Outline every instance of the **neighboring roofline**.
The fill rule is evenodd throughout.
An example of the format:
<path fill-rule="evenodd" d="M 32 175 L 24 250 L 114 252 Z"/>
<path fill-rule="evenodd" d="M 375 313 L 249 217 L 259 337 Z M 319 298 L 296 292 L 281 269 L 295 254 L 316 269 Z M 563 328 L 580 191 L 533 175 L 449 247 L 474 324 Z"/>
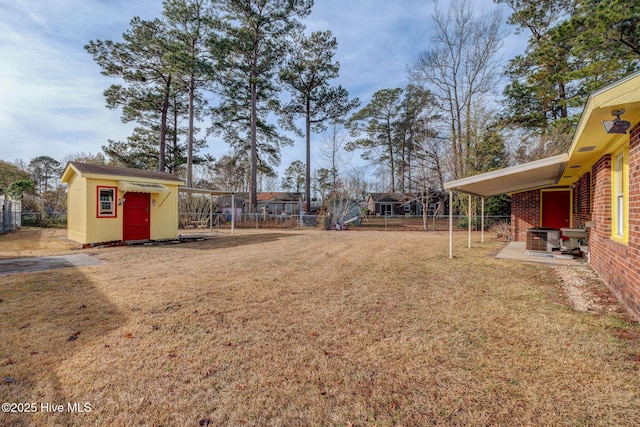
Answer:
<path fill-rule="evenodd" d="M 179 192 L 189 193 L 194 194 L 198 194 L 219 195 L 235 195 L 236 193 L 237 192 L 228 191 L 216 190 L 202 189 L 187 187 L 181 187 L 180 189 L 179 187 Z"/>

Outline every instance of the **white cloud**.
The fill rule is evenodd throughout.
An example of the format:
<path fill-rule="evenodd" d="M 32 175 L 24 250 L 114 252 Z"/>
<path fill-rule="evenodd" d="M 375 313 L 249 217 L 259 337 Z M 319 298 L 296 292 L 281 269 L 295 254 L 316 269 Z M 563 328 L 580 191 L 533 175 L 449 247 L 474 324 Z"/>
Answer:
<path fill-rule="evenodd" d="M 90 40 L 96 38 L 120 38 L 134 12 L 130 6 L 118 8 L 117 2 L 81 1 L 77 0 L 64 2 L 33 1 L 13 3 L 6 8 L 0 20 L 0 44 L 4 46 L 0 54 L 0 122 L 3 132 L 2 158 L 9 161 L 19 158 L 26 160 L 44 154 L 59 158 L 79 151 L 98 152 L 108 139 L 124 139 L 132 126 L 120 124 L 119 112 L 107 110 L 102 92 L 113 82 L 100 75 L 100 70 L 83 47 Z M 132 4 L 122 1 L 120 6 Z"/>
<path fill-rule="evenodd" d="M 96 153 L 111 139 L 125 139 L 133 127 L 121 123 L 119 112 L 106 109 L 103 91 L 116 80 L 102 76 L 99 68 L 83 47 L 92 39 L 119 40 L 134 16 L 150 19 L 161 16 L 161 0 L 70 0 L 62 1 L 40 0 L 0 0 L 2 12 L 0 16 L 0 126 L 1 131 L 0 158 L 11 161 L 19 157 L 27 161 L 39 155 L 47 155 L 59 159 L 80 151 Z M 406 67 L 413 62 L 419 52 L 429 46 L 433 1 L 393 0 L 317 0 L 312 13 L 305 21 L 308 31 L 331 30 L 337 38 L 339 46 L 336 58 L 341 64 L 341 77 L 336 81 L 366 104 L 375 90 L 401 86 L 406 82 Z M 297 139 L 296 147 L 283 149 L 282 171 L 294 160 L 304 159 L 304 146 L 301 139 Z M 224 143 L 211 140 L 209 151 L 216 157 L 230 151 Z M 498 7 L 489 0 L 479 2 L 487 8 Z M 313 141 L 316 146 L 321 137 L 314 134 Z"/>

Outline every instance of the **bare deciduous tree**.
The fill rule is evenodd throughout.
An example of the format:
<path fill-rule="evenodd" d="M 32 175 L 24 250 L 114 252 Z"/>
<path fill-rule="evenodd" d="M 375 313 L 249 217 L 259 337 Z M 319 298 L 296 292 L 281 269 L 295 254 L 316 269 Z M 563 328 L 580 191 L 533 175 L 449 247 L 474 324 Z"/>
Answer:
<path fill-rule="evenodd" d="M 331 192 L 338 189 L 340 176 L 346 166 L 350 164 L 354 153 L 345 149 L 349 140 L 349 134 L 342 122 L 338 121 L 331 122 L 327 129 L 323 134 L 323 140 L 319 148 L 321 157 L 329 172 L 331 183 Z"/>
<path fill-rule="evenodd" d="M 496 91 L 499 65 L 497 54 L 502 44 L 502 37 L 500 26 L 502 18 L 499 11 L 481 15 L 475 14 L 469 0 L 452 0 L 447 10 L 443 11 L 437 2 L 433 18 L 435 34 L 432 39 L 432 47 L 421 52 L 416 62 L 409 70 L 411 80 L 424 86 L 432 92 L 442 112 L 446 128 L 442 132 L 450 139 L 452 160 L 451 178 L 456 179 L 466 176 L 469 164 L 469 157 L 475 144 L 472 120 L 475 108 L 487 101 L 488 97 Z"/>

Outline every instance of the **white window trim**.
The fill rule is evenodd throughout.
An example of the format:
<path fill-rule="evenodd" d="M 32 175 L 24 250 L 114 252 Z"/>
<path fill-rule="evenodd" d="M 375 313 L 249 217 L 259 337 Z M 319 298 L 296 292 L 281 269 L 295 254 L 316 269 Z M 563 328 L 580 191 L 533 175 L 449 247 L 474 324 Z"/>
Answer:
<path fill-rule="evenodd" d="M 113 218 L 117 217 L 117 207 L 116 203 L 117 199 L 117 187 L 98 186 L 97 189 L 97 218 Z M 102 200 L 102 196 L 103 192 L 109 192 L 111 196 L 111 200 Z M 111 203 L 111 209 L 103 209 L 103 203 Z"/>

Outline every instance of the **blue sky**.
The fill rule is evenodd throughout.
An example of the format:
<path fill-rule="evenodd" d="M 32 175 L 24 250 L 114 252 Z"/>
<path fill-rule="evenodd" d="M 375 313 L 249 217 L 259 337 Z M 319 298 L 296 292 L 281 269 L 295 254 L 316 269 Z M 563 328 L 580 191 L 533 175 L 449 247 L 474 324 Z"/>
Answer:
<path fill-rule="evenodd" d="M 28 161 L 37 156 L 46 155 L 59 160 L 78 152 L 97 153 L 108 139 L 125 140 L 134 126 L 120 122 L 120 111 L 106 109 L 102 92 L 117 80 L 100 75 L 100 69 L 83 47 L 90 40 L 103 39 L 119 40 L 134 15 L 148 20 L 161 16 L 161 0 L 0 0 L 0 159 L 11 162 L 17 159 Z M 430 29 L 434 0 L 316 0 L 312 13 L 305 22 L 309 31 L 330 29 L 338 39 L 339 47 L 336 57 L 341 62 L 341 77 L 336 81 L 366 104 L 376 90 L 405 85 L 407 66 L 413 62 L 420 51 L 429 46 Z M 283 148 L 281 172 L 294 160 L 305 160 L 303 139 L 297 138 L 295 146 Z M 510 36 L 504 49 L 504 61 L 524 50 L 524 37 Z M 230 150 L 222 140 L 210 138 L 208 152 L 218 158 Z M 488 0 L 473 0 L 474 8 L 478 13 L 500 7 Z M 321 136 L 313 136 L 312 140 L 316 146 Z M 505 22 L 509 14 L 504 9 L 503 15 Z M 314 167 L 319 166 L 319 160 L 314 160 Z"/>

